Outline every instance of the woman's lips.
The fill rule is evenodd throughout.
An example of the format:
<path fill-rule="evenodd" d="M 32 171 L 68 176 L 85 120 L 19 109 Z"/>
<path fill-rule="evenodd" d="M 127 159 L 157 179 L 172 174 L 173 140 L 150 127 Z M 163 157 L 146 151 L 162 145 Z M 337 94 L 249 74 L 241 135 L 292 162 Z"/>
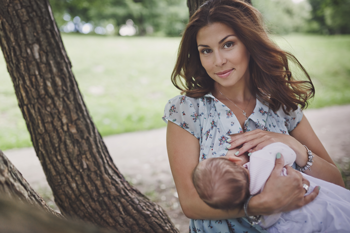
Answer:
<path fill-rule="evenodd" d="M 229 76 L 234 69 L 231 69 L 227 70 L 220 72 L 214 73 L 221 78 L 225 78 L 225 77 Z"/>

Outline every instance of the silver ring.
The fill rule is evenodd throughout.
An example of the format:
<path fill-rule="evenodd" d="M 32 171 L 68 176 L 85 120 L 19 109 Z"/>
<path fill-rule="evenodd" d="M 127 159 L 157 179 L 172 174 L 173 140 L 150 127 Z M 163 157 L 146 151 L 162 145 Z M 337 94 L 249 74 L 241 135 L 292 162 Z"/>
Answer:
<path fill-rule="evenodd" d="M 303 188 L 305 189 L 306 193 L 308 192 L 309 188 L 310 187 L 306 184 L 303 184 Z"/>

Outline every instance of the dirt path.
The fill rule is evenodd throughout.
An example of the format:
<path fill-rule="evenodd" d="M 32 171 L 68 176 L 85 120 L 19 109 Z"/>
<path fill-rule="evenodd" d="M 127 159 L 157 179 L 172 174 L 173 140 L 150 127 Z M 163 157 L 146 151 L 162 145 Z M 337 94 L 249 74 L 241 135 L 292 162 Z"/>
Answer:
<path fill-rule="evenodd" d="M 176 226 L 183 232 L 188 231 L 188 220 L 183 214 L 178 202 L 176 190 L 172 178 L 167 156 L 165 144 L 165 128 L 159 129 L 118 135 L 105 137 L 104 140 L 116 165 L 129 181 L 152 200 L 158 202 L 166 210 Z M 350 164 L 350 105 L 344 106 L 337 106 L 313 110 L 306 110 L 304 115 L 308 118 L 316 133 L 333 159 L 340 165 Z M 42 169 L 33 149 L 30 148 L 15 150 L 9 150 L 4 152 L 13 163 L 28 181 L 41 195 L 50 197 L 50 192 Z"/>

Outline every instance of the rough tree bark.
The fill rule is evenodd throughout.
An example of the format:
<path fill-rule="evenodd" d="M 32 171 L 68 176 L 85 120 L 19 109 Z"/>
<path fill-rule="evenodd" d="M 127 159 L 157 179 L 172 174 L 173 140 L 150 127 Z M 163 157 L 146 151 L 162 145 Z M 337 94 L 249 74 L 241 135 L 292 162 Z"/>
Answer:
<path fill-rule="evenodd" d="M 28 203 L 40 207 L 46 211 L 58 217 L 64 217 L 49 207 L 43 199 L 33 190 L 29 184 L 22 175 L 3 153 L 0 149 L 0 190 L 1 196 L 6 196 L 12 199 L 17 201 L 15 202 Z M 1 207 L 0 209 L 2 212 L 3 210 Z"/>
<path fill-rule="evenodd" d="M 189 9 L 189 12 L 190 18 L 194 13 L 203 3 L 207 1 L 208 0 L 187 0 L 187 5 Z M 251 4 L 251 0 L 243 0 L 246 2 L 250 4 Z"/>
<path fill-rule="evenodd" d="M 25 120 L 33 145 L 54 195 L 55 201 L 62 214 L 66 216 L 76 216 L 81 219 L 105 227 L 110 227 L 122 232 L 178 232 L 160 206 L 152 202 L 129 184 L 120 173 L 111 158 L 101 137 L 92 121 L 84 102 L 71 69 L 71 64 L 65 50 L 56 24 L 47 0 L 0 0 L 0 43 L 15 90 L 19 106 Z"/>

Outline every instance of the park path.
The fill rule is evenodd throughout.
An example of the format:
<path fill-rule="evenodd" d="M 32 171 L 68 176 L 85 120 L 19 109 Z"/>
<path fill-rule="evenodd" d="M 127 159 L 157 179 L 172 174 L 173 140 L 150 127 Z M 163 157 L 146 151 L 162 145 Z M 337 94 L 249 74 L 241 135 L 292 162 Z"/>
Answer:
<path fill-rule="evenodd" d="M 165 143 L 166 139 L 166 132 L 165 128 L 162 128 L 153 130 L 129 133 L 104 137 L 104 140 L 115 163 L 124 176 L 137 188 L 142 192 L 147 194 L 151 200 L 160 203 L 166 210 L 173 221 L 177 225 L 181 232 L 186 231 L 188 221 L 183 215 L 178 203 L 176 190 L 173 182 L 167 156 Z M 335 106 L 318 109 L 305 110 L 304 113 L 318 136 L 334 161 L 339 165 L 350 164 L 350 105 L 344 106 Z M 42 190 L 48 187 L 45 176 L 33 148 L 24 148 L 4 151 L 5 154 L 23 175 L 35 190 Z"/>

